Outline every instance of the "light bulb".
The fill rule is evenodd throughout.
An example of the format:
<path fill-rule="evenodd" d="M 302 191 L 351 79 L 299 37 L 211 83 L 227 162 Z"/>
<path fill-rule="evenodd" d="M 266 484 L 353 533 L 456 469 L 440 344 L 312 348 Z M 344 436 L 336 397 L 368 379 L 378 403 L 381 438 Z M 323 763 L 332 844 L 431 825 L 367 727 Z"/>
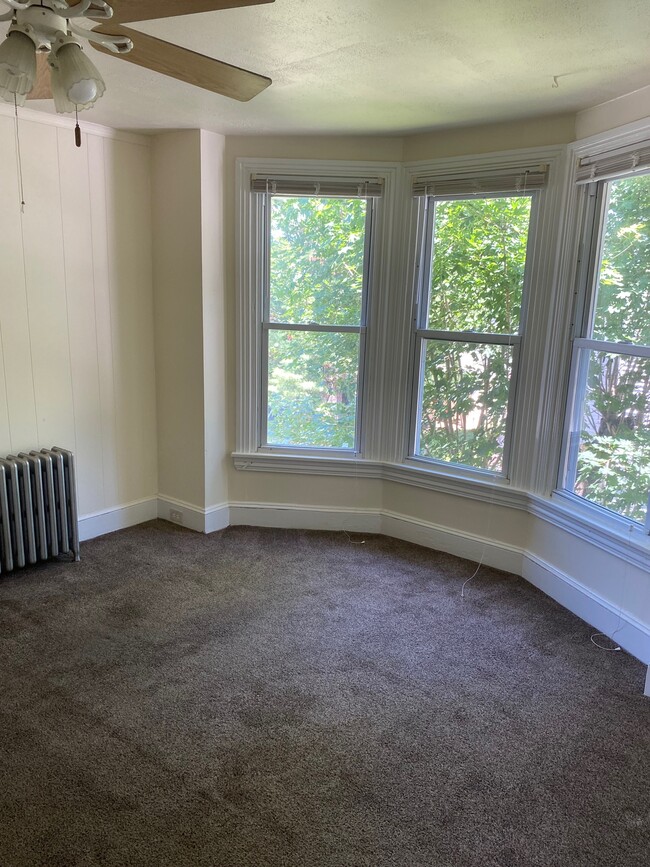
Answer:
<path fill-rule="evenodd" d="M 92 103 L 97 97 L 97 86 L 94 80 L 88 79 L 84 79 L 73 84 L 68 88 L 67 95 L 70 100 L 74 105 Z"/>
<path fill-rule="evenodd" d="M 50 58 L 52 89 L 56 109 L 60 114 L 90 107 L 105 92 L 105 86 L 100 74 L 78 44 L 74 42 L 66 42 L 58 48 L 54 56 Z"/>

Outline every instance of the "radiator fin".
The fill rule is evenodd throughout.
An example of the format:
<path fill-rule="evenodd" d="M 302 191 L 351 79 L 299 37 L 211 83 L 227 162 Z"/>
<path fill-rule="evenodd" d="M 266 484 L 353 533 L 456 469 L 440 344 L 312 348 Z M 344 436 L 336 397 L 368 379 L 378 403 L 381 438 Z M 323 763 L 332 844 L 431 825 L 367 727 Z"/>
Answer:
<path fill-rule="evenodd" d="M 74 457 L 70 451 L 55 447 L 11 456 L 0 460 L 0 574 L 63 554 L 73 553 L 77 561 L 80 553 Z"/>

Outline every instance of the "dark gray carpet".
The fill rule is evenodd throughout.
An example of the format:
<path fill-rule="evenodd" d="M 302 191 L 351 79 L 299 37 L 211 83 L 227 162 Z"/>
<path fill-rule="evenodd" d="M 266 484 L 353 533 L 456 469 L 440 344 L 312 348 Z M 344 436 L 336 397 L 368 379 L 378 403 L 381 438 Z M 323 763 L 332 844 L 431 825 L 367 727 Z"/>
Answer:
<path fill-rule="evenodd" d="M 642 696 L 644 666 L 623 653 L 600 652 L 590 642 L 591 629 L 520 579 L 484 567 L 461 600 L 460 585 L 475 567 L 465 561 L 378 536 L 355 545 L 343 534 L 233 528 L 208 538 L 157 522 L 86 543 L 81 564 L 57 563 L 25 571 L 0 581 L 0 863 L 1 867 L 99 865 L 175 865 L 240 867 L 426 867 L 533 867 L 646 867 L 650 840 L 650 702 Z"/>

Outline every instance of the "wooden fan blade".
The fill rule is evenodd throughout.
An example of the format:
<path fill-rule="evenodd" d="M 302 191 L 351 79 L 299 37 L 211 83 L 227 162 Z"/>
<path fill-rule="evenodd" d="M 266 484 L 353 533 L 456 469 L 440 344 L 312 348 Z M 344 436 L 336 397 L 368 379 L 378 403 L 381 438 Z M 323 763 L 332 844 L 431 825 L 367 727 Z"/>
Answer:
<path fill-rule="evenodd" d="M 93 47 L 112 57 L 121 59 L 219 94 L 242 101 L 248 101 L 271 84 L 271 79 L 206 56 L 128 28 L 109 24 L 93 29 L 109 35 L 125 35 L 133 41 L 134 47 L 129 53 L 116 54 L 96 43 Z"/>
<path fill-rule="evenodd" d="M 46 53 L 37 53 L 36 57 L 37 61 L 37 73 L 34 87 L 27 97 L 28 100 L 43 99 L 52 99 L 53 97 L 51 86 L 50 69 Z"/>
<path fill-rule="evenodd" d="M 113 22 L 125 23 L 214 11 L 231 8 L 236 8 L 275 2 L 275 0 L 108 0 L 109 4 L 113 9 Z M 80 0 L 68 1 L 70 5 L 75 5 Z"/>

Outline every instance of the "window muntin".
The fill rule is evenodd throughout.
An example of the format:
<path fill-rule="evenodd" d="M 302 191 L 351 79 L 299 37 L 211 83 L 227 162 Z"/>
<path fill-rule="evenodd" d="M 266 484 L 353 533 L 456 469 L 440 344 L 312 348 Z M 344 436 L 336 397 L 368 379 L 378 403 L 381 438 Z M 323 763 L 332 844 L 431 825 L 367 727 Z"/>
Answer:
<path fill-rule="evenodd" d="M 264 282 L 263 321 L 263 403 L 261 441 L 264 447 L 327 449 L 360 451 L 360 404 L 365 342 L 369 272 L 372 199 L 353 197 L 297 196 L 266 195 L 267 277 Z"/>
<path fill-rule="evenodd" d="M 417 390 L 412 447 L 413 457 L 451 463 L 500 474 L 506 474 L 510 420 L 522 327 L 527 256 L 534 194 L 470 196 L 427 201 L 422 237 L 423 251 L 415 335 Z"/>
<path fill-rule="evenodd" d="M 592 207 L 587 208 L 586 236 L 592 239 L 588 255 L 590 266 L 583 271 L 586 276 L 580 299 L 584 313 L 576 325 L 576 336 L 573 342 L 572 392 L 563 485 L 569 492 L 636 522 L 646 522 L 650 489 L 650 302 L 650 173 L 637 176 L 599 182 L 586 189 Z"/>

